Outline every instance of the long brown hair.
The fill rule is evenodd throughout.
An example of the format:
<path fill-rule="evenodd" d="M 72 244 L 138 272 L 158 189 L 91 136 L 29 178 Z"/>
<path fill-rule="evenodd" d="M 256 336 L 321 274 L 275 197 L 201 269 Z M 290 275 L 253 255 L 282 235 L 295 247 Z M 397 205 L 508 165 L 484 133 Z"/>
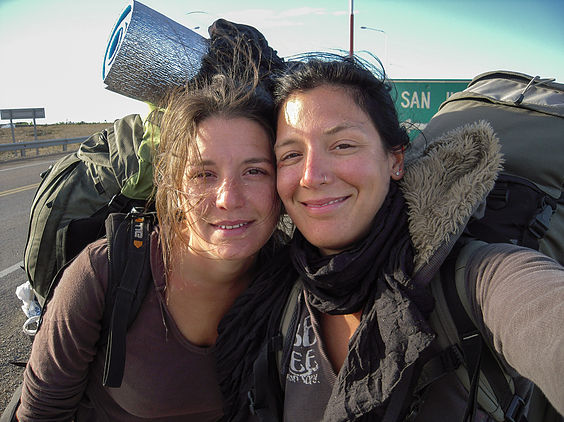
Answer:
<path fill-rule="evenodd" d="M 156 188 L 155 203 L 160 229 L 160 235 L 165 263 L 168 267 L 171 249 L 177 240 L 183 240 L 182 231 L 186 226 L 185 212 L 195 205 L 188 204 L 185 193 L 187 165 L 196 166 L 202 162 L 195 141 L 199 126 L 206 119 L 212 117 L 232 118 L 243 117 L 258 123 L 268 135 L 270 143 L 274 145 L 274 105 L 271 95 L 261 87 L 256 71 L 251 66 L 249 71 L 245 73 L 239 71 L 237 75 L 218 74 L 204 81 L 194 82 L 184 88 L 173 91 L 170 95 L 160 123 L 161 132 L 159 145 L 154 167 L 154 183 Z M 278 208 L 273 205 L 273 213 Z"/>

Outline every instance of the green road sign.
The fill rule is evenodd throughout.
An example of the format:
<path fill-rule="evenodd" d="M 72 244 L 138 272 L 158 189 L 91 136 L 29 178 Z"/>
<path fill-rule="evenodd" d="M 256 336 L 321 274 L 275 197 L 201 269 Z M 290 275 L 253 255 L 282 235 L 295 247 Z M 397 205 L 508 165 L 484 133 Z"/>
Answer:
<path fill-rule="evenodd" d="M 438 110 L 440 105 L 450 96 L 455 93 L 464 90 L 467 86 L 470 80 L 409 80 L 398 79 L 392 80 L 394 87 L 392 93 L 397 109 L 400 122 L 404 122 L 414 124 L 418 129 L 423 129 L 432 117 Z"/>

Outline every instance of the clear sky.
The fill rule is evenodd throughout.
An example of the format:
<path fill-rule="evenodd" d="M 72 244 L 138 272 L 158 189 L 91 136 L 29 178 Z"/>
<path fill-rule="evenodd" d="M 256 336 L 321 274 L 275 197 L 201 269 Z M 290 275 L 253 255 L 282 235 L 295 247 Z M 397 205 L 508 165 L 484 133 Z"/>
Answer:
<path fill-rule="evenodd" d="M 485 71 L 505 69 L 545 77 L 553 77 L 564 84 L 564 0 L 355 0 L 354 5 L 354 51 L 368 50 L 381 58 L 389 75 L 395 79 L 469 79 Z M 45 107 L 46 116 L 37 123 L 74 122 L 109 122 L 131 113 L 146 113 L 145 104 L 106 90 L 102 80 L 102 63 L 110 32 L 121 12 L 129 2 L 122 0 L 0 0 L 0 108 Z M 237 0 L 142 0 L 141 2 L 183 25 L 208 38 L 207 27 L 218 17 L 255 26 L 264 34 L 272 47 L 284 56 L 310 51 L 349 51 L 349 0 Z M 362 30 L 361 25 L 385 31 Z"/>

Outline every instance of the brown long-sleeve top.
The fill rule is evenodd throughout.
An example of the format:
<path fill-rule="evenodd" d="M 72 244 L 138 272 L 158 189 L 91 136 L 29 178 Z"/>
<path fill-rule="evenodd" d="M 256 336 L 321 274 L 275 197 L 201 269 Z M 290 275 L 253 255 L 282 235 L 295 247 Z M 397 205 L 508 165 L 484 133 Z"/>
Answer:
<path fill-rule="evenodd" d="M 138 315 L 127 334 L 127 349 L 123 381 L 121 388 L 108 388 L 101 386 L 105 351 L 98 346 L 107 285 L 108 262 L 105 241 L 99 241 L 86 248 L 65 272 L 46 310 L 42 326 L 35 338 L 30 359 L 25 372 L 21 403 L 17 415 L 21 422 L 34 421 L 196 421 L 201 422 L 218 420 L 222 414 L 222 401 L 215 373 L 214 347 L 196 347 L 183 337 L 167 310 L 164 294 L 165 284 L 163 264 L 155 232 L 151 244 L 151 266 L 155 287 L 149 289 Z"/>

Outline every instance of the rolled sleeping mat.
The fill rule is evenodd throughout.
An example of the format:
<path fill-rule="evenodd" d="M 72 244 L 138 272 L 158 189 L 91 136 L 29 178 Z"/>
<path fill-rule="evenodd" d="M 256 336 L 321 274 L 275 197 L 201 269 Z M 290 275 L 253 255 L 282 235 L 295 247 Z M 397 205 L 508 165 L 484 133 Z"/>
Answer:
<path fill-rule="evenodd" d="M 201 66 L 202 59 L 208 50 L 208 40 L 196 33 L 137 1 L 132 0 L 119 17 L 111 32 L 105 54 L 102 75 L 107 89 L 134 99 L 158 105 L 170 88 L 183 85 L 197 74 Z"/>

